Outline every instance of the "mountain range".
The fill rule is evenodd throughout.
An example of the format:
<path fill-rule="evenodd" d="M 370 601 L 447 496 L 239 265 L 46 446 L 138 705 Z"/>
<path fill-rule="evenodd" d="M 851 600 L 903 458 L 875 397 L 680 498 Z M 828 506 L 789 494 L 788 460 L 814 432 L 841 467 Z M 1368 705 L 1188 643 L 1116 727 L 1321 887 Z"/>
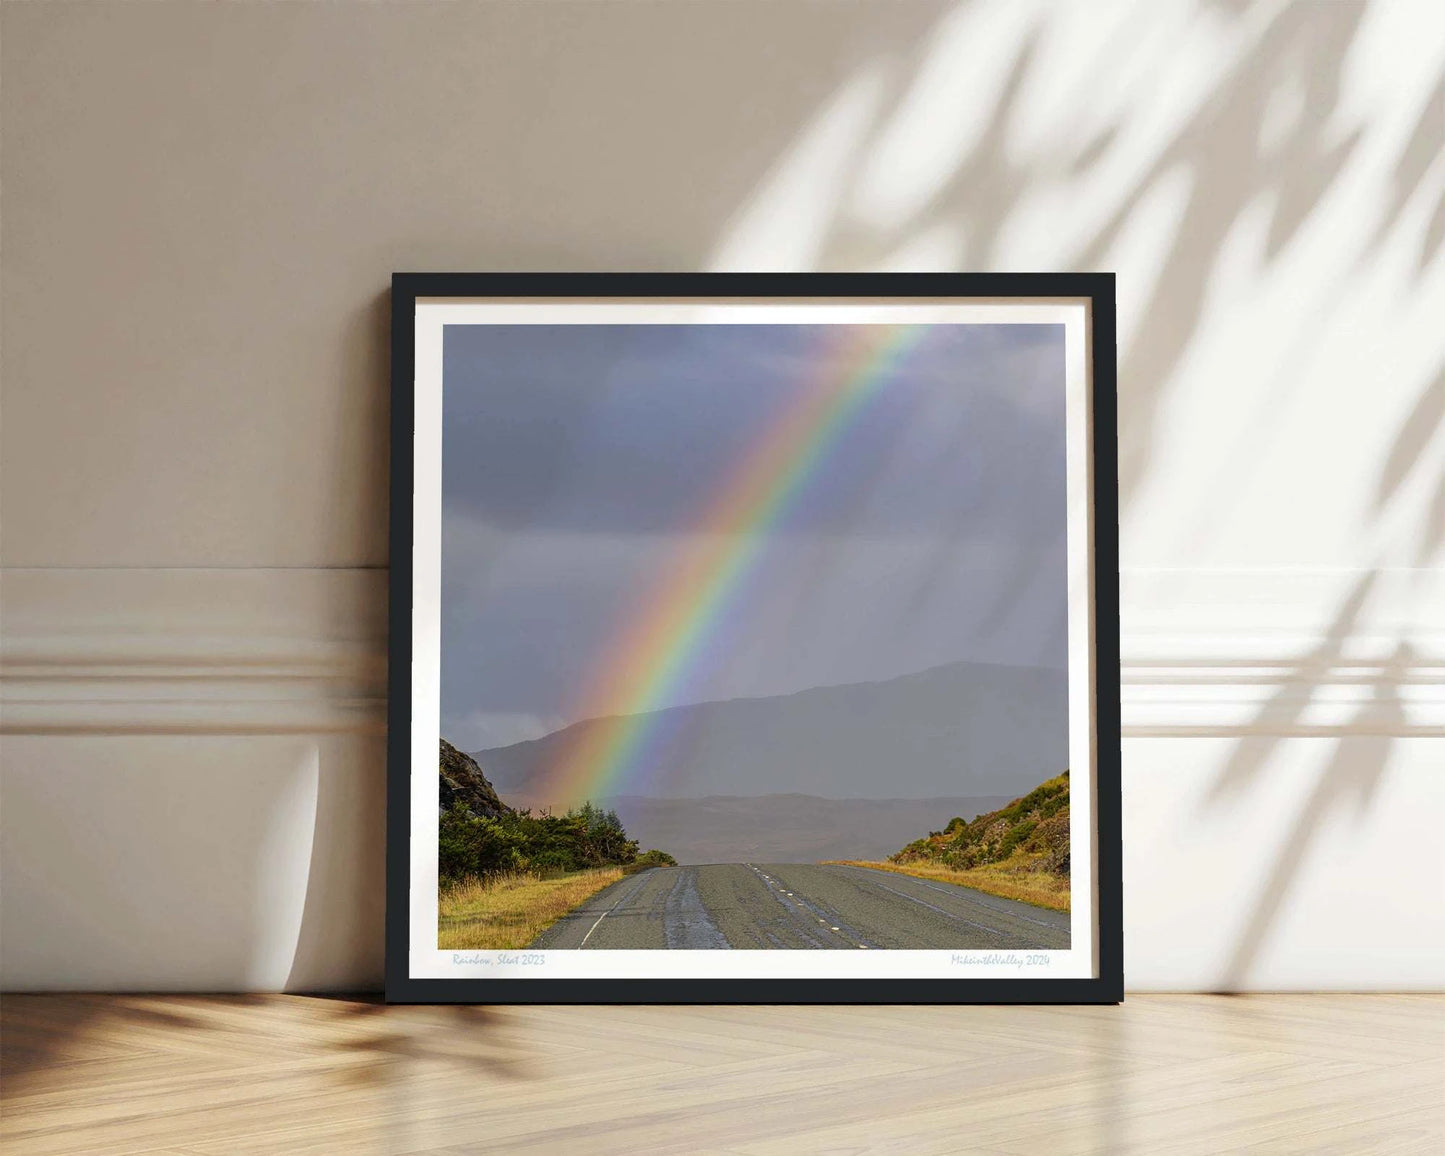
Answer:
<path fill-rule="evenodd" d="M 1012 798 L 1068 766 L 1066 673 L 1054 669 L 974 663 L 955 663 L 883 681 L 817 687 L 785 695 L 699 703 L 665 709 L 645 715 L 647 766 L 641 775 L 624 774 L 611 796 L 662 799 L 799 795 L 835 800 Z M 572 800 L 549 799 L 548 770 L 586 729 L 610 726 L 612 721 L 591 718 L 533 740 L 474 753 L 501 795 L 529 806 L 560 806 Z"/>

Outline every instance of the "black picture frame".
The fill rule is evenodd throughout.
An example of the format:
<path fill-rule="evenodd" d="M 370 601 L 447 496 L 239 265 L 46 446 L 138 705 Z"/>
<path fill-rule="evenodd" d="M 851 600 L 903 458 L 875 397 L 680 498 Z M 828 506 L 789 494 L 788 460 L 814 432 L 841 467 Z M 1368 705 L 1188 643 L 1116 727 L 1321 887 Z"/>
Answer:
<path fill-rule="evenodd" d="M 385 996 L 388 1002 L 416 1003 L 671 1004 L 1110 1004 L 1123 999 L 1116 346 L 1115 281 L 1113 273 L 575 273 L 490 273 L 402 272 L 394 274 L 391 287 L 391 392 L 387 847 Z M 1087 302 L 1089 322 L 1087 353 L 1091 382 L 1090 422 L 1093 588 L 1097 973 L 1092 978 L 824 979 L 541 979 L 416 978 L 409 974 L 410 890 L 413 531 L 415 324 L 417 301 L 436 298 L 606 299 L 773 298 L 927 298 Z"/>

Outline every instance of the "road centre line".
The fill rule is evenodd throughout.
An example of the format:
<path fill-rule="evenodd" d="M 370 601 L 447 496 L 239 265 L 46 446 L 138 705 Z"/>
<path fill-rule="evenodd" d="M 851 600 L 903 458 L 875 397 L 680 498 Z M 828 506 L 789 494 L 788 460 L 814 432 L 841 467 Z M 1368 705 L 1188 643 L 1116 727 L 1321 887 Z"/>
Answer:
<path fill-rule="evenodd" d="M 784 890 L 783 886 L 773 880 L 752 863 L 745 864 L 766 881 L 769 888 L 786 910 L 787 905 L 784 896 L 791 898 L 794 905 L 800 913 L 805 913 L 817 919 L 818 923 L 854 947 L 864 949 L 876 946 L 850 927 L 845 933 L 839 926 L 832 925 L 830 920 L 821 918 L 818 913 L 820 909 L 805 898 L 801 899 L 795 897 L 793 892 Z"/>

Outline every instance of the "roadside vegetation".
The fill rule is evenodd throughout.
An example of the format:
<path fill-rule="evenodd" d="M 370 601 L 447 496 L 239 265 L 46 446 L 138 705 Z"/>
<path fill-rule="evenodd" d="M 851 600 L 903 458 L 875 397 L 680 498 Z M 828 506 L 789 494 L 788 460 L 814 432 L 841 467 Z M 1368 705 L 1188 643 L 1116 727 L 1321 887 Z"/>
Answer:
<path fill-rule="evenodd" d="M 438 869 L 439 875 L 438 949 L 511 949 L 526 946 L 558 919 L 608 885 L 628 875 L 654 867 L 676 865 L 673 856 L 655 849 L 639 853 L 639 842 L 629 838 L 616 812 L 587 803 L 560 816 L 514 809 L 503 803 L 475 760 L 442 739 L 440 746 Z"/>
<path fill-rule="evenodd" d="M 484 879 L 530 873 L 546 876 L 610 866 L 624 867 L 638 860 L 639 844 L 627 835 L 615 811 L 585 804 L 560 816 L 508 810 L 496 815 L 477 816 L 458 803 L 441 814 L 439 832 L 439 876 L 444 883 L 470 878 Z"/>
<path fill-rule="evenodd" d="M 976 889 L 993 895 L 1067 913 L 1070 909 L 1069 879 L 1033 872 L 1012 873 L 990 867 L 959 870 L 919 861 L 901 864 L 890 861 L 836 860 L 831 863 L 871 868 Z"/>
<path fill-rule="evenodd" d="M 967 820 L 956 816 L 945 827 L 907 845 L 884 862 L 838 861 L 974 888 L 995 895 L 1061 911 L 1070 911 L 1069 775 L 1066 771 L 1001 809 Z"/>
<path fill-rule="evenodd" d="M 640 854 L 632 863 L 626 865 L 624 869 L 626 874 L 632 874 L 655 867 L 670 866 L 677 866 L 677 861 L 673 856 L 665 852 L 655 849 L 650 849 Z"/>
<path fill-rule="evenodd" d="M 607 886 L 622 878 L 625 871 L 618 865 L 547 877 L 527 872 L 481 878 L 471 877 L 443 884 L 439 896 L 438 948 L 442 950 L 507 950 L 525 947 L 557 920 Z"/>

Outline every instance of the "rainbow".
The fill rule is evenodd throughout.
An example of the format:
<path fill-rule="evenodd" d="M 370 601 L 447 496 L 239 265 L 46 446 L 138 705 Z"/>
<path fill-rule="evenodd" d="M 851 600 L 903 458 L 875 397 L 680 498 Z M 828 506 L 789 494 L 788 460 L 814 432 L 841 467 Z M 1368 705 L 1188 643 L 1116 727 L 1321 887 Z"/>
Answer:
<path fill-rule="evenodd" d="M 612 794 L 647 770 L 644 754 L 659 725 L 655 712 L 675 699 L 715 643 L 730 610 L 761 558 L 769 532 L 792 507 L 867 404 L 892 377 L 902 356 L 916 345 L 928 327 L 920 325 L 840 326 L 821 367 L 789 406 L 740 460 L 694 521 L 685 546 L 646 591 L 592 669 L 572 718 L 595 720 L 577 729 L 545 773 L 546 796 L 567 805 Z"/>

